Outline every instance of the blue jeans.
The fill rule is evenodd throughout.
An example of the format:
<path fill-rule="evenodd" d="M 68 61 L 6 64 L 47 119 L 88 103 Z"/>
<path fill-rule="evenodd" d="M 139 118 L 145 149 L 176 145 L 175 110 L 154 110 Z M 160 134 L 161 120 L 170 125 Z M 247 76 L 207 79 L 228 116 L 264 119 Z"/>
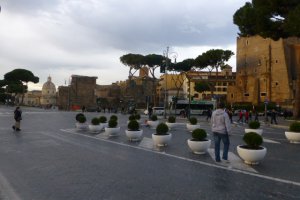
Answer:
<path fill-rule="evenodd" d="M 223 154 L 222 159 L 227 160 L 228 160 L 228 152 L 230 143 L 228 134 L 222 134 L 215 132 L 213 132 L 215 145 L 215 159 L 218 163 L 219 162 L 221 161 L 220 156 L 220 145 L 221 139 L 224 145 Z"/>

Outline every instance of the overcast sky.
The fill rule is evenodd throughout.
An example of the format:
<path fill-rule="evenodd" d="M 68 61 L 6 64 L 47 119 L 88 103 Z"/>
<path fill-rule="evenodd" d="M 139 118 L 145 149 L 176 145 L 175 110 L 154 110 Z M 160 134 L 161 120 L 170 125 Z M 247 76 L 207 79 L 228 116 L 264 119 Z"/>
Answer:
<path fill-rule="evenodd" d="M 220 48 L 236 52 L 236 40 L 238 29 L 233 23 L 233 15 L 236 10 L 244 5 L 247 0 L 123 0 L 0 0 L 1 9 L 0 18 L 0 80 L 4 74 L 16 68 L 23 68 L 31 71 L 40 78 L 40 83 L 35 85 L 31 84 L 29 89 L 39 89 L 46 80 L 49 75 L 56 86 L 64 85 L 69 79 L 72 74 L 98 77 L 97 84 L 110 84 L 119 80 L 125 80 L 128 76 L 128 68 L 120 63 L 119 58 L 126 53 L 153 54 L 162 54 L 166 47 L 170 45 L 170 51 L 178 54 L 178 61 L 196 57 L 209 49 Z M 228 62 L 235 70 L 235 56 Z"/>

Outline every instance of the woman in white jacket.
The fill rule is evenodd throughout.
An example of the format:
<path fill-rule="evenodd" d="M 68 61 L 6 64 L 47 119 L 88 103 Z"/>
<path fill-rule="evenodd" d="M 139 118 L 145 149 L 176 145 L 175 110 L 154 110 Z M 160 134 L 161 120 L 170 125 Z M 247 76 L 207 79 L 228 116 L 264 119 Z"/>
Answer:
<path fill-rule="evenodd" d="M 222 139 L 222 141 L 224 145 L 222 158 L 224 161 L 229 162 L 228 159 L 228 152 L 230 143 L 229 138 L 229 133 L 231 129 L 231 125 L 229 117 L 227 113 L 224 109 L 226 105 L 222 102 L 220 102 L 217 109 L 212 113 L 211 123 L 215 146 L 215 158 L 216 162 L 221 162 L 220 155 L 220 143 Z"/>

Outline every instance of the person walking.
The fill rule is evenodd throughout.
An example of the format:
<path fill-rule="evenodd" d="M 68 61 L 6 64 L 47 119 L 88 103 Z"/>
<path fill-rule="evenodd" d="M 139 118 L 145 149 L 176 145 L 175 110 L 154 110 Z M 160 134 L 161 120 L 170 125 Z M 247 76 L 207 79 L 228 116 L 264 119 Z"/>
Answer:
<path fill-rule="evenodd" d="M 249 113 L 247 109 L 245 112 L 245 123 L 248 123 L 249 119 Z"/>
<path fill-rule="evenodd" d="M 212 113 L 211 123 L 211 127 L 213 134 L 214 139 L 215 159 L 216 162 L 221 162 L 220 155 L 220 143 L 222 139 L 222 141 L 224 146 L 223 151 L 222 159 L 227 162 L 229 162 L 228 157 L 228 152 L 230 143 L 229 138 L 229 134 L 231 129 L 231 125 L 230 120 L 228 114 L 224 111 L 225 105 L 223 102 L 220 102 L 217 109 Z"/>
<path fill-rule="evenodd" d="M 276 113 L 275 109 L 272 109 L 271 116 L 271 123 L 272 125 L 274 121 L 275 124 L 278 124 L 276 118 Z"/>
<path fill-rule="evenodd" d="M 22 112 L 20 108 L 21 107 L 16 107 L 16 108 L 14 112 L 15 125 L 12 126 L 13 129 L 17 131 L 18 131 L 22 130 L 20 128 L 20 123 L 22 119 Z"/>
<path fill-rule="evenodd" d="M 207 120 L 211 120 L 212 111 L 210 107 L 207 111 L 207 116 L 206 120 L 209 121 Z"/>
<path fill-rule="evenodd" d="M 240 122 L 240 120 L 243 124 L 243 113 L 241 109 L 239 112 L 239 118 L 237 122 Z"/>

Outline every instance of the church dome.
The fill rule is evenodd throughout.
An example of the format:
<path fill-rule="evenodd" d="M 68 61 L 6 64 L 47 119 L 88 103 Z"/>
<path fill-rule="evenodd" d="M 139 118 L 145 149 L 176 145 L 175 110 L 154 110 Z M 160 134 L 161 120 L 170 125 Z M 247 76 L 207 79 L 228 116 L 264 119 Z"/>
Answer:
<path fill-rule="evenodd" d="M 56 90 L 56 88 L 54 84 L 52 83 L 51 78 L 49 75 L 47 82 L 44 83 L 42 89 L 42 93 L 45 94 L 55 94 Z"/>

